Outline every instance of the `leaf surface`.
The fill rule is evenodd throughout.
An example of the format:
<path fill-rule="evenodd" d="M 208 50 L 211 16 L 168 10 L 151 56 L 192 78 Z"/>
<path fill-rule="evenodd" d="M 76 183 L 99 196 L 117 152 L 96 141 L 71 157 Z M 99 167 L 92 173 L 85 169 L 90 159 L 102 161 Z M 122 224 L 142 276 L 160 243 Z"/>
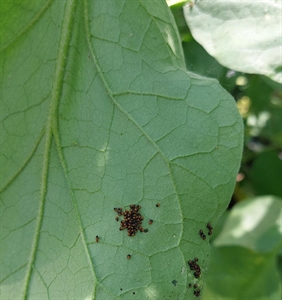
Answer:
<path fill-rule="evenodd" d="M 266 1 L 228 1 L 216 0 L 214 1 L 197 1 L 192 5 L 187 4 L 184 8 L 185 19 L 195 39 L 205 48 L 207 52 L 218 60 L 223 65 L 234 70 L 250 73 L 262 74 L 268 76 L 274 80 L 281 83 L 282 79 L 281 37 L 282 33 L 280 24 L 282 11 L 282 5 L 281 1 L 272 0 Z"/>
<path fill-rule="evenodd" d="M 208 238 L 204 242 L 199 235 L 199 230 L 205 228 L 208 221 L 214 224 L 229 202 L 241 156 L 242 142 L 242 123 L 233 99 L 215 81 L 187 73 L 178 34 L 172 15 L 163 1 L 60 1 L 37 2 L 30 8 L 30 1 L 23 1 L 22 7 L 16 2 L 6 2 L 4 11 L 17 10 L 12 22 L 5 13 L 2 17 L 1 34 L 27 11 L 31 11 L 1 44 L 1 125 L 1 249 L 1 298 L 7 299 L 133 299 L 181 299 L 190 299 L 194 296 L 188 285 L 194 278 L 187 264 L 188 260 L 198 256 L 202 272 L 201 282 L 205 278 L 209 253 Z M 113 207 L 128 208 L 131 203 L 142 205 L 143 227 L 149 229 L 147 233 L 138 232 L 135 237 L 128 237 L 126 232 L 120 230 Z M 154 224 L 147 224 L 151 218 Z"/>

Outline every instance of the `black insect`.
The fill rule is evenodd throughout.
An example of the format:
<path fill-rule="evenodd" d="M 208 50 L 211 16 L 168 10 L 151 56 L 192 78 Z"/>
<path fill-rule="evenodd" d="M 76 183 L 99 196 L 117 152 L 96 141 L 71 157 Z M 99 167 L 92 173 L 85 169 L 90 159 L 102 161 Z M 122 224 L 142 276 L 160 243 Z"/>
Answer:
<path fill-rule="evenodd" d="M 151 218 L 149 221 L 150 226 L 153 222 L 153 220 Z"/>
<path fill-rule="evenodd" d="M 203 230 L 200 230 L 199 233 L 200 237 L 204 240 L 206 239 L 206 235 L 204 234 Z"/>
<path fill-rule="evenodd" d="M 158 203 L 157 202 L 156 207 L 160 207 L 160 203 Z"/>
<path fill-rule="evenodd" d="M 99 241 L 99 237 L 100 236 L 96 235 L 96 240 L 97 244 Z"/>
<path fill-rule="evenodd" d="M 196 289 L 198 290 L 194 290 L 194 295 L 197 297 L 201 296 L 200 295 L 200 289 Z"/>
<path fill-rule="evenodd" d="M 206 226 L 208 229 L 212 231 L 213 229 L 213 228 L 210 223 L 209 221 Z"/>
<path fill-rule="evenodd" d="M 131 255 L 129 253 L 127 256 L 127 259 L 130 259 L 131 257 Z"/>

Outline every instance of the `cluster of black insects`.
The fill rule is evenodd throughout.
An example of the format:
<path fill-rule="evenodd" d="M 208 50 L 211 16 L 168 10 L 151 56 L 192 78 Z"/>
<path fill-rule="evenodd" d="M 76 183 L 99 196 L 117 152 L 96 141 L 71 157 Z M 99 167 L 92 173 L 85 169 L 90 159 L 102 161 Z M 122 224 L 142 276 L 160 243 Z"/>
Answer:
<path fill-rule="evenodd" d="M 142 207 L 139 205 L 130 204 L 130 210 L 126 210 L 124 212 L 121 207 L 117 208 L 114 208 L 114 211 L 119 215 L 115 218 L 117 222 L 118 220 L 119 222 L 119 216 L 123 216 L 124 220 L 121 221 L 119 230 L 127 229 L 128 233 L 128 236 L 132 236 L 131 237 L 135 236 L 135 235 L 138 230 L 141 232 L 145 232 L 145 233 L 149 231 L 148 229 L 143 229 L 142 225 L 143 217 L 139 211 Z M 98 243 L 100 238 L 97 234 L 96 238 L 96 242 Z M 148 222 L 150 226 L 153 222 L 151 218 Z M 127 256 L 128 260 L 129 258 L 130 260 L 131 256 L 129 253 Z M 160 206 L 159 202 L 158 204 L 157 202 L 156 207 L 160 207 Z"/>
<path fill-rule="evenodd" d="M 142 226 L 143 217 L 139 211 L 142 207 L 139 205 L 130 204 L 130 210 L 127 210 L 123 211 L 122 207 L 116 208 L 114 208 L 114 211 L 119 215 L 115 217 L 116 221 L 119 221 L 119 216 L 123 216 L 123 220 L 121 220 L 119 229 L 122 230 L 127 229 L 128 235 L 128 236 L 133 237 L 134 237 L 138 230 L 141 232 L 146 232 L 150 231 L 146 228 L 145 230 Z M 150 226 L 153 222 L 151 218 L 148 222 Z M 127 254 L 127 259 L 131 258 L 131 254 Z M 160 206 L 159 202 L 158 204 L 157 202 L 156 207 L 160 207 Z"/>
<path fill-rule="evenodd" d="M 114 208 L 114 211 L 119 215 L 115 218 L 117 222 L 118 220 L 119 222 L 119 216 L 123 216 L 124 219 L 121 221 L 119 230 L 120 229 L 121 230 L 127 229 L 128 233 L 128 236 L 134 237 L 137 231 L 144 232 L 148 232 L 149 230 L 148 229 L 144 229 L 141 225 L 144 218 L 143 217 L 139 211 L 142 207 L 139 205 L 130 204 L 130 210 L 127 210 L 123 211 L 122 207 L 116 208 Z M 151 218 L 148 222 L 150 226 L 153 222 Z M 157 202 L 156 207 L 158 207 L 161 205 Z"/>
<path fill-rule="evenodd" d="M 119 229 L 122 230 L 127 229 L 128 236 L 134 237 L 138 230 L 141 232 L 148 232 L 148 229 L 143 229 L 142 222 L 144 218 L 139 211 L 142 207 L 139 205 L 130 204 L 130 210 L 124 210 L 120 207 L 113 210 L 119 215 L 115 219 L 119 222 L 119 216 L 123 216 L 123 220 L 121 220 Z M 201 275 L 201 269 L 198 263 L 198 259 L 196 256 L 193 260 L 189 260 L 188 263 L 190 270 L 194 271 L 193 274 L 195 278 L 199 279 Z M 198 287 L 198 285 L 196 282 L 193 286 L 190 282 L 189 286 L 191 289 L 192 285 L 194 289 L 194 295 L 199 298 L 201 291 Z M 210 223 L 207 223 L 208 235 L 211 235 L 213 231 L 213 228 Z M 199 233 L 202 239 L 205 240 L 206 236 L 202 230 L 200 230 Z M 127 254 L 127 259 L 131 258 L 131 254 Z M 99 242 L 99 238 L 100 237 L 96 236 L 96 242 Z M 153 222 L 150 218 L 149 222 L 150 226 Z M 158 207 L 161 205 L 157 202 L 156 207 Z"/>
<path fill-rule="evenodd" d="M 198 288 L 198 284 L 196 282 L 193 286 L 191 283 L 189 284 L 189 288 L 193 288 L 192 287 L 194 288 L 194 295 L 197 297 L 199 297 L 201 292 L 202 291 Z"/>
<path fill-rule="evenodd" d="M 124 219 L 121 221 L 119 230 L 120 229 L 121 230 L 127 229 L 128 235 L 129 236 L 134 237 L 136 233 L 139 229 L 140 232 L 144 232 L 144 230 L 142 226 L 143 217 L 139 211 L 141 208 L 141 206 L 132 204 L 130 206 L 130 210 L 125 210 L 124 212 L 122 208 L 114 208 L 115 212 L 117 212 L 118 216 L 123 216 Z M 118 217 L 116 217 L 117 222 L 118 221 Z"/>
<path fill-rule="evenodd" d="M 195 256 L 194 260 L 190 260 L 189 259 L 188 264 L 190 268 L 190 270 L 196 271 L 193 273 L 195 277 L 196 278 L 198 279 L 200 277 L 201 273 L 201 269 L 197 262 L 198 260 L 197 256 L 196 258 Z"/>
<path fill-rule="evenodd" d="M 201 274 L 201 269 L 197 262 L 198 262 L 198 258 L 196 257 L 195 256 L 194 260 L 189 260 L 188 263 L 190 270 L 195 271 L 193 274 L 194 274 L 195 278 L 199 278 Z M 196 297 L 200 296 L 200 292 L 201 292 L 199 288 L 197 283 L 196 283 L 193 285 L 194 289 L 194 294 Z M 189 285 L 190 289 L 192 286 L 191 282 Z"/>
<path fill-rule="evenodd" d="M 208 230 L 208 235 L 211 235 L 213 232 L 213 228 L 210 223 L 206 223 L 208 224 L 206 226 L 209 231 Z M 204 240 L 206 240 L 206 236 L 203 231 L 202 228 L 199 232 L 200 237 Z"/>
<path fill-rule="evenodd" d="M 194 271 L 193 274 L 195 278 L 199 279 L 199 278 L 201 275 L 201 269 L 198 263 L 198 258 L 196 257 L 195 256 L 194 260 L 189 260 L 188 263 L 190 270 Z M 199 298 L 201 291 L 198 287 L 198 285 L 196 282 L 193 286 L 190 282 L 189 286 L 191 289 L 192 285 L 194 289 L 194 295 Z M 208 235 L 211 235 L 213 231 L 213 227 L 211 225 L 209 221 L 206 226 L 206 227 L 208 230 Z M 204 240 L 206 240 L 206 236 L 203 231 L 202 228 L 199 232 L 200 237 Z"/>

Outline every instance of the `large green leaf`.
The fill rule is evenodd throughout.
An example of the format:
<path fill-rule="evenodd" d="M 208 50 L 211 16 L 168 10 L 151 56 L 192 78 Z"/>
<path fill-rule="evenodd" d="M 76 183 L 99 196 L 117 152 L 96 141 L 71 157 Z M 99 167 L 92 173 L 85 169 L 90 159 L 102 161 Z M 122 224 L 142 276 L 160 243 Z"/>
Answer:
<path fill-rule="evenodd" d="M 184 7 L 184 12 L 187 23 L 194 37 L 207 51 L 211 55 L 217 59 L 222 65 L 235 70 L 249 73 L 264 74 L 281 83 L 282 77 L 281 37 L 282 33 L 280 24 L 282 11 L 282 5 L 281 1 L 272 0 L 264 1 L 250 1 L 242 0 L 230 1 L 215 0 L 211 1 L 195 1 L 194 5 L 189 4 Z"/>
<path fill-rule="evenodd" d="M 281 250 L 282 242 L 282 203 L 280 198 L 271 196 L 266 196 L 245 200 L 235 205 L 229 214 L 223 214 L 219 223 L 224 223 L 221 231 L 218 235 L 212 242 L 209 272 L 207 278 L 207 283 L 203 295 L 203 300 L 216 299 L 221 300 L 226 299 L 230 300 L 241 299 L 257 300 L 270 299 L 281 299 L 282 291 L 281 281 L 278 274 L 279 266 L 279 258 L 278 254 Z M 226 215 L 223 221 L 222 217 Z"/>
<path fill-rule="evenodd" d="M 213 225 L 228 204 L 239 165 L 242 145 L 242 123 L 232 98 L 213 80 L 205 79 L 186 72 L 181 46 L 173 18 L 164 1 L 86 1 L 36 1 L 23 0 L 1 2 L 1 125 L 1 299 L 133 299 L 169 299 L 190 299 L 194 294 L 187 287 L 193 277 L 186 261 L 198 256 L 202 272 L 200 280 L 204 279 L 208 264 L 209 242 L 200 238 L 199 232 L 209 220 Z M 128 237 L 115 220 L 114 207 L 127 208 L 132 202 L 142 205 L 143 225 L 150 230 L 146 233 L 137 233 L 135 237 Z M 154 220 L 153 225 L 147 225 L 150 218 Z M 101 238 L 97 244 L 96 235 Z"/>
<path fill-rule="evenodd" d="M 214 241 L 214 245 L 219 246 L 228 246 L 232 245 L 244 247 L 258 252 L 277 251 L 282 245 L 282 202 L 281 198 L 270 196 L 265 196 L 263 197 L 259 197 L 246 200 L 236 205 L 228 216 L 223 228 L 219 235 Z"/>
<path fill-rule="evenodd" d="M 282 286 L 276 266 L 276 257 L 273 252 L 265 253 L 258 253 L 242 247 L 228 246 L 230 247 L 211 247 L 211 260 L 207 282 L 202 299 L 205 300 L 239 300 L 243 299 L 254 300 L 277 300 L 281 299 Z"/>

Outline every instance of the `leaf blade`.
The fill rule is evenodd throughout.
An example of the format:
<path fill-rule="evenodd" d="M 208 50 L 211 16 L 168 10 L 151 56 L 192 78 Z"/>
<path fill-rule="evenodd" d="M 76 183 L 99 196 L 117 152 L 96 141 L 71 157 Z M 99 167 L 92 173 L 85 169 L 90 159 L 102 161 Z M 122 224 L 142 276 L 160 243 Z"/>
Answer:
<path fill-rule="evenodd" d="M 210 55 L 214 57 L 223 65 L 227 67 L 241 72 L 261 74 L 268 76 L 274 80 L 281 83 L 281 67 L 282 63 L 280 54 L 281 50 L 280 35 L 281 37 L 281 28 L 277 26 L 277 22 L 280 18 L 282 7 L 280 2 L 273 1 L 261 2 L 250 2 L 242 0 L 241 1 L 231 2 L 214 1 L 196 2 L 192 7 L 187 4 L 184 8 L 184 12 L 186 21 L 191 30 L 194 37 L 206 50 Z"/>
<path fill-rule="evenodd" d="M 215 81 L 195 79 L 193 75 L 185 73 L 182 51 L 177 44 L 179 40 L 173 23 L 165 25 L 166 31 L 161 33 L 163 21 L 170 12 L 162 3 L 159 10 L 149 13 L 146 2 L 125 1 L 122 5 L 108 1 L 78 2 L 57 23 L 58 31 L 64 33 L 63 26 L 74 20 L 74 25 L 65 32 L 63 47 L 58 44 L 51 45 L 53 58 L 58 58 L 58 65 L 48 69 L 48 76 L 54 78 L 53 88 L 49 80 L 48 91 L 51 108 L 44 119 L 48 126 L 47 142 L 49 154 L 40 146 L 31 161 L 36 160 L 37 174 L 42 173 L 42 155 L 48 158 L 48 174 L 44 199 L 44 211 L 37 208 L 37 218 L 41 219 L 37 250 L 32 265 L 27 297 L 40 295 L 44 298 L 74 298 L 106 299 L 130 298 L 134 292 L 136 299 L 161 297 L 169 293 L 185 300 L 188 292 L 187 284 L 192 273 L 187 267 L 187 260 L 198 255 L 204 274 L 208 263 L 208 242 L 200 239 L 198 232 L 208 219 L 216 219 L 226 206 L 234 184 L 234 178 L 238 168 L 243 137 L 237 133 L 242 129 L 241 120 L 232 99 L 222 91 Z M 218 155 L 214 164 L 209 154 L 216 150 L 216 141 L 220 141 L 219 152 L 224 155 L 231 149 L 236 157 L 228 173 L 229 181 L 218 173 L 218 182 L 204 175 L 196 168 L 191 171 L 183 162 L 172 163 L 180 154 L 185 158 L 192 154 L 196 157 L 194 165 L 201 162 L 200 152 L 206 152 L 208 167 L 215 169 L 220 161 Z M 133 238 L 119 231 L 113 208 L 117 206 L 127 207 L 130 203 L 141 203 L 148 233 L 139 233 Z M 143 20 L 145 25 L 133 33 L 142 39 L 141 47 L 138 38 L 131 43 L 128 28 Z M 52 13 L 61 15 L 65 8 L 61 1 L 55 2 L 50 7 Z M 100 21 L 105 17 L 112 29 L 110 33 L 95 24 L 96 18 Z M 15 187 L 13 182 L 3 193 L 8 202 Z M 231 121 L 220 117 L 218 111 L 230 110 Z M 189 132 L 197 147 L 189 146 Z M 8 247 L 18 245 L 12 236 Z M 35 25 L 40 27 L 47 20 L 43 18 Z M 133 19 L 129 11 L 141 14 Z M 15 226 L 14 221 L 6 221 L 10 227 Z M 108 38 L 101 38 L 101 34 L 109 34 Z M 147 224 L 150 218 L 154 220 L 152 225 Z M 53 48 L 65 49 L 57 53 Z M 187 188 L 189 180 L 195 184 Z M 222 127 L 221 133 L 213 127 Z M 196 131 L 201 132 L 202 137 L 198 138 Z M 26 169 L 32 173 L 29 162 Z M 21 83 L 25 87 L 25 75 Z M 161 203 L 160 208 L 155 207 L 157 202 Z M 169 143 L 174 137 L 178 141 Z M 17 269 L 24 264 L 18 262 Z M 18 91 L 16 99 L 22 95 Z M 130 260 L 126 258 L 128 254 L 132 256 Z M 33 232 L 25 226 L 28 233 Z M 202 212 L 209 207 L 213 209 Z M 235 140 L 230 139 L 233 133 Z M 38 50 L 34 49 L 34 57 Z M 204 141 L 208 137 L 206 147 Z"/>

